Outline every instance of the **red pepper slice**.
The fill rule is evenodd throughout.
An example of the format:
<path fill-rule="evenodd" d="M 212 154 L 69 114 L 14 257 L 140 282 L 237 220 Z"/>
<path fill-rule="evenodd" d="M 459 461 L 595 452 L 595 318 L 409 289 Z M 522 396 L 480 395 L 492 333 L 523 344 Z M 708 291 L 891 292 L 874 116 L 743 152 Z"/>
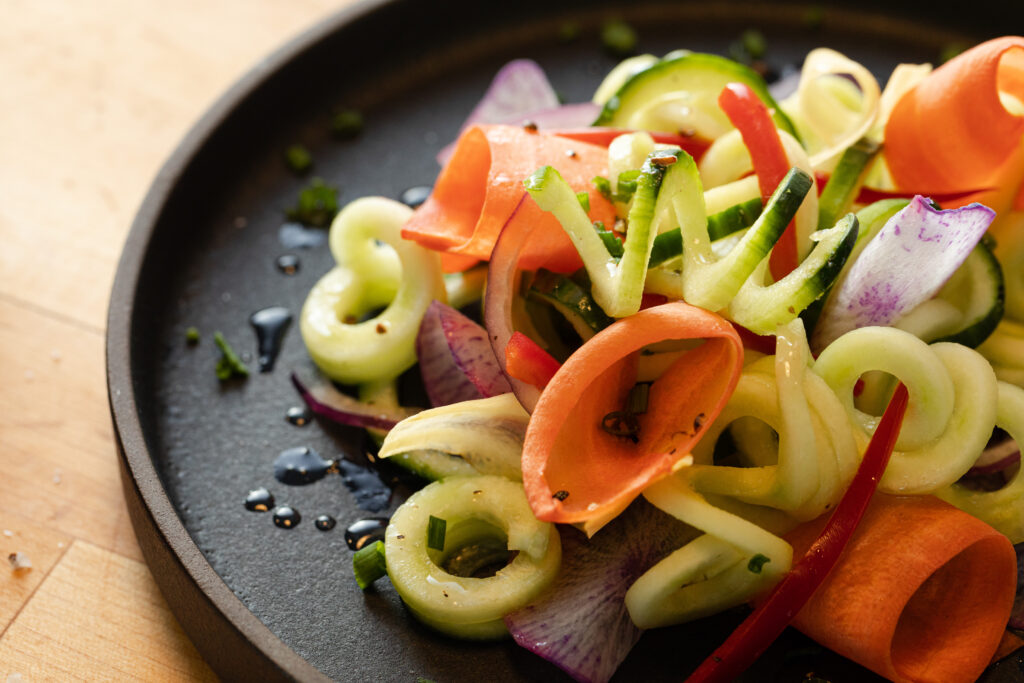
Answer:
<path fill-rule="evenodd" d="M 728 83 L 717 98 L 719 106 L 739 132 L 750 154 L 753 167 L 758 179 L 763 203 L 767 201 L 789 170 L 790 164 L 776 127 L 766 106 L 750 87 L 741 83 Z M 777 281 L 796 268 L 798 264 L 795 224 L 791 222 L 772 250 L 769 265 L 772 276 Z"/>
<path fill-rule="evenodd" d="M 819 537 L 768 597 L 688 679 L 688 683 L 707 683 L 731 681 L 751 664 L 776 639 L 822 583 L 835 565 L 860 521 L 875 491 L 893 450 L 908 403 L 908 393 L 904 384 L 899 384 L 871 439 L 855 477 Z"/>
<path fill-rule="evenodd" d="M 527 336 L 520 332 L 514 331 L 505 349 L 506 365 L 505 369 L 508 374 L 519 380 L 543 389 L 559 369 L 561 365 L 558 361 Z"/>
<path fill-rule="evenodd" d="M 574 129 L 558 129 L 544 130 L 548 134 L 568 138 L 601 146 L 608 147 L 613 139 L 623 134 L 637 132 L 631 129 L 604 127 L 589 127 Z M 701 138 L 676 134 L 665 132 L 649 131 L 655 142 L 677 146 L 699 160 L 710 146 L 710 142 Z"/>

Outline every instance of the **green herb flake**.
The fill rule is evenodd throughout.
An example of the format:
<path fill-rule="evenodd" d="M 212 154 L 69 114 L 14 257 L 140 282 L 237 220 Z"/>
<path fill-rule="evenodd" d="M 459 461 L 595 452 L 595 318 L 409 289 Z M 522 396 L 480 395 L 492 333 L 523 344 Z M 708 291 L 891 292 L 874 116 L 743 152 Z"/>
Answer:
<path fill-rule="evenodd" d="M 364 120 L 362 115 L 359 111 L 352 109 L 341 109 L 334 114 L 331 121 L 331 129 L 334 136 L 340 139 L 351 139 L 359 135 L 362 131 L 364 127 Z"/>
<path fill-rule="evenodd" d="M 558 40 L 563 43 L 569 43 L 575 40 L 579 37 L 581 31 L 580 26 L 577 22 L 568 21 L 561 24 L 558 30 Z"/>
<path fill-rule="evenodd" d="M 804 28 L 811 30 L 815 30 L 820 29 L 824 21 L 825 15 L 825 8 L 821 5 L 812 5 L 805 10 L 801 18 L 801 22 Z"/>
<path fill-rule="evenodd" d="M 650 387 L 650 383 L 643 382 L 637 384 L 631 389 L 627 399 L 627 411 L 633 415 L 643 414 L 647 411 Z"/>
<path fill-rule="evenodd" d="M 938 63 L 942 64 L 951 60 L 964 52 L 971 47 L 966 43 L 958 41 L 954 41 L 946 44 L 941 48 L 938 59 Z"/>
<path fill-rule="evenodd" d="M 222 354 L 216 365 L 216 376 L 222 381 L 227 380 L 235 376 L 242 377 L 248 377 L 249 373 L 249 369 L 224 338 L 220 331 L 214 332 L 214 340 L 218 348 L 221 350 Z"/>
<path fill-rule="evenodd" d="M 313 165 L 313 157 L 307 148 L 299 144 L 293 144 L 286 149 L 285 154 L 285 160 L 289 168 L 296 174 L 303 174 L 309 171 Z"/>
<path fill-rule="evenodd" d="M 604 49 L 615 57 L 621 58 L 629 56 L 635 52 L 637 44 L 637 36 L 635 30 L 626 22 L 619 20 L 613 20 L 605 23 L 601 31 L 601 39 Z"/>
<path fill-rule="evenodd" d="M 751 573 L 760 574 L 762 573 L 763 566 L 767 563 L 771 561 L 770 558 L 762 554 L 758 553 L 752 557 L 748 563 L 747 568 Z"/>
<path fill-rule="evenodd" d="M 576 196 L 581 206 L 585 212 L 590 213 L 590 206 L 589 195 L 586 191 L 576 193 Z"/>
<path fill-rule="evenodd" d="M 365 590 L 371 586 L 376 580 L 387 575 L 387 571 L 384 542 L 378 540 L 372 544 L 367 545 L 355 552 L 353 556 L 353 572 L 359 589 Z"/>
<path fill-rule="evenodd" d="M 338 212 L 338 190 L 325 184 L 321 178 L 313 178 L 310 184 L 300 192 L 296 206 L 288 210 L 286 214 L 289 219 L 313 227 L 327 227 Z"/>
<path fill-rule="evenodd" d="M 185 334 L 185 338 L 187 345 L 194 346 L 198 344 L 200 340 L 200 332 L 195 326 L 191 326 L 186 329 Z"/>
<path fill-rule="evenodd" d="M 759 31 L 755 29 L 748 29 L 742 34 L 740 39 L 744 49 L 753 59 L 760 59 L 764 57 L 766 52 L 766 41 L 764 35 Z"/>
<path fill-rule="evenodd" d="M 444 549 L 446 530 L 446 520 L 430 515 L 428 522 L 427 537 L 427 546 L 431 549 L 440 551 Z"/>

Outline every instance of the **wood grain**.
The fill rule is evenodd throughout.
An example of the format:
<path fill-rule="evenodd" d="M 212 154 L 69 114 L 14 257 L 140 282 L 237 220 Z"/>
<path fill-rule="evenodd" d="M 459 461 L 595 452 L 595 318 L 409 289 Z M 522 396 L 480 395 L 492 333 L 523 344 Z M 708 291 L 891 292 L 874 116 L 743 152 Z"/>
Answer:
<path fill-rule="evenodd" d="M 213 100 L 261 58 L 303 29 L 352 0 L 182 0 L 172 3 L 132 0 L 0 0 L 0 275 L 0 553 L 25 552 L 34 567 L 17 573 L 0 561 L 0 681 L 17 672 L 26 680 L 210 680 L 213 676 L 175 622 L 141 558 L 123 501 L 107 403 L 103 352 L 107 301 L 119 254 L 133 216 L 151 180 L 179 140 Z"/>

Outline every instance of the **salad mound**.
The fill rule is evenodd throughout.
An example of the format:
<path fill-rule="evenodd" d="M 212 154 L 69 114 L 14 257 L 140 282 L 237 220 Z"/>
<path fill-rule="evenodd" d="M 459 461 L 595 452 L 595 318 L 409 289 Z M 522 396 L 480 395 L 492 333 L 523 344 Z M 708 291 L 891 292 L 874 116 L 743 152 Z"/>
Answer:
<path fill-rule="evenodd" d="M 827 647 L 893 681 L 973 681 L 997 655 L 1023 644 L 1012 632 L 1019 573 L 1014 545 L 1024 543 L 1024 485 L 1019 450 L 1024 428 L 1024 37 L 1009 36 L 978 45 L 941 66 L 899 65 L 884 88 L 856 61 L 824 47 L 807 55 L 795 92 L 778 102 L 757 72 L 726 58 L 683 51 L 629 58 L 607 76 L 590 103 L 560 105 L 538 65 L 522 59 L 505 66 L 450 148 L 430 198 L 414 212 L 383 198 L 359 199 L 336 216 L 330 237 L 339 264 L 312 292 L 302 315 L 303 340 L 328 380 L 359 385 L 363 404 L 328 390 L 300 387 L 319 415 L 386 431 L 380 455 L 434 481 L 397 510 L 384 543 L 359 550 L 354 567 L 361 587 L 386 574 L 415 618 L 449 636 L 481 640 L 508 636 L 583 681 L 608 681 L 643 630 L 686 622 L 749 604 L 752 614 L 687 680 L 732 680 L 790 623 Z M 396 402 L 395 378 L 417 360 L 433 407 L 414 415 Z M 458 313 L 483 298 L 482 325 Z"/>

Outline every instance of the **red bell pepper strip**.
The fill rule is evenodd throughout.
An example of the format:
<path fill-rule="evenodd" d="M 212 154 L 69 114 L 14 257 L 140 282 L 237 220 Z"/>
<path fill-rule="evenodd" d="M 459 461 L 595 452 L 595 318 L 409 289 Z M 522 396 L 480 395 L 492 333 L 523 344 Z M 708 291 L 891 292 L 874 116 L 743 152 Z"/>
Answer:
<path fill-rule="evenodd" d="M 894 191 L 889 191 L 866 187 L 861 187 L 855 200 L 855 204 L 868 205 L 883 200 L 897 198 L 911 199 L 916 193 L 898 190 Z M 978 189 L 947 193 L 932 193 L 927 196 L 944 208 L 955 208 L 964 204 L 965 200 L 973 199 L 974 195 L 981 193 L 992 192 L 995 188 L 980 188 Z M 823 191 L 830 177 L 828 173 L 816 172 L 815 176 L 819 194 Z"/>
<path fill-rule="evenodd" d="M 506 365 L 505 369 L 508 374 L 519 380 L 543 389 L 562 365 L 529 337 L 515 330 L 505 349 Z"/>
<path fill-rule="evenodd" d="M 608 147 L 613 139 L 621 135 L 636 132 L 632 129 L 604 127 L 589 127 L 585 128 L 545 130 L 548 134 L 580 141 L 604 147 Z M 680 135 L 666 132 L 648 131 L 656 143 L 678 146 L 691 155 L 694 159 L 699 160 L 710 146 L 710 142 L 702 138 Z"/>
<path fill-rule="evenodd" d="M 717 98 L 719 106 L 739 132 L 750 154 L 754 171 L 758 178 L 762 201 L 765 204 L 791 167 L 778 132 L 767 108 L 748 85 L 737 83 L 728 83 Z M 777 281 L 797 267 L 797 249 L 795 225 L 792 221 L 772 250 L 769 265 L 773 278 Z"/>
<path fill-rule="evenodd" d="M 688 679 L 688 683 L 706 683 L 731 681 L 755 661 L 780 634 L 810 598 L 836 564 L 860 521 L 876 489 L 894 448 L 908 403 L 908 393 L 904 384 L 899 384 L 871 439 L 857 472 L 849 487 L 817 540 L 774 589 L 768 597 Z"/>

